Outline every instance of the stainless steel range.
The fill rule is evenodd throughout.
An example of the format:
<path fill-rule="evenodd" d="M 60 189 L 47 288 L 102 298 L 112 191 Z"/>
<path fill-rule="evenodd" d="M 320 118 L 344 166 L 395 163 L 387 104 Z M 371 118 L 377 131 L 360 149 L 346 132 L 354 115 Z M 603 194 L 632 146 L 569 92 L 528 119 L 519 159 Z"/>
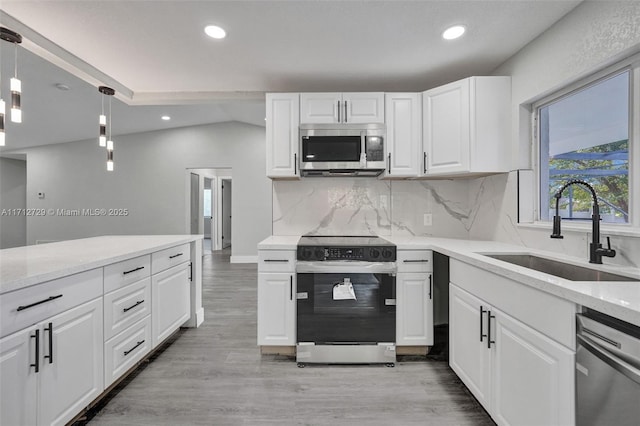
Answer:
<path fill-rule="evenodd" d="M 305 236 L 300 239 L 297 249 L 297 360 L 299 366 L 311 363 L 353 364 L 360 363 L 384 363 L 391 366 L 395 364 L 396 298 L 396 246 L 380 237 L 364 236 Z"/>

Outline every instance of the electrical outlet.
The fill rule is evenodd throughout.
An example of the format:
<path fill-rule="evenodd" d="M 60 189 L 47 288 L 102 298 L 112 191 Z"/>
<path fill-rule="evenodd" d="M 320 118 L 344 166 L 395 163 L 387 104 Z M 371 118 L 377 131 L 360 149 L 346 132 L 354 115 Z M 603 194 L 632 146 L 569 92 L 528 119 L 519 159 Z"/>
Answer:
<path fill-rule="evenodd" d="M 423 216 L 423 222 L 424 226 L 432 226 L 432 214 L 430 213 L 425 213 Z"/>

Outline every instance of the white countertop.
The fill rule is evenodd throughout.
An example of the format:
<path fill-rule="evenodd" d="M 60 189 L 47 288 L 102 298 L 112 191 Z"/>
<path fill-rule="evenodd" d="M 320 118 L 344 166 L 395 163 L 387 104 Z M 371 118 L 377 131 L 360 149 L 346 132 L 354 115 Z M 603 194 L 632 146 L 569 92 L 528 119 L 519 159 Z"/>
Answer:
<path fill-rule="evenodd" d="M 396 245 L 398 250 L 422 249 L 434 250 L 450 257 L 519 282 L 570 301 L 596 310 L 631 323 L 640 326 L 640 269 L 606 265 L 589 265 L 588 260 L 494 241 L 483 241 L 440 238 L 400 236 L 382 236 Z M 480 253 L 498 254 L 528 253 L 543 257 L 589 268 L 632 277 L 638 281 L 626 282 L 594 282 L 572 281 L 561 278 L 484 256 Z M 258 249 L 295 249 L 299 236 L 271 236 L 258 245 Z"/>
<path fill-rule="evenodd" d="M 106 236 L 64 241 L 45 244 L 26 246 L 0 250 L 0 294 L 47 281 L 85 271 L 174 246 L 202 239 L 203 235 L 144 235 L 140 236 Z"/>

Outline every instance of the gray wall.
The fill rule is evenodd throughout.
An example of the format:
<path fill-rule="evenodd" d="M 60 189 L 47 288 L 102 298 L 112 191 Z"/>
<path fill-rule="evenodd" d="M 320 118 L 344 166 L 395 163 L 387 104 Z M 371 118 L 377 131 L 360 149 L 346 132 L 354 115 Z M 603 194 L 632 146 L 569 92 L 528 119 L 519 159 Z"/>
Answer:
<path fill-rule="evenodd" d="M 26 182 L 27 174 L 26 161 L 6 158 L 0 158 L 0 211 L 7 209 L 26 209 Z M 5 212 L 0 215 L 0 249 L 26 245 L 26 216 L 23 211 L 16 215 L 12 212 Z"/>
<path fill-rule="evenodd" d="M 102 217 L 48 215 L 44 217 L 29 217 L 27 223 L 27 243 L 32 244 L 39 240 L 61 240 L 109 234 L 188 234 L 188 203 L 187 168 L 211 168 L 230 167 L 234 170 L 233 227 L 234 242 L 231 256 L 255 256 L 257 243 L 271 234 L 271 182 L 265 175 L 265 142 L 264 128 L 236 122 L 224 123 L 121 136 L 115 138 L 115 172 L 106 172 L 106 153 L 93 140 L 38 147 L 26 151 L 28 157 L 27 190 L 27 206 L 31 208 L 62 209 L 129 209 L 128 216 Z M 36 191 L 44 191 L 47 197 L 42 200 L 37 198 Z"/>

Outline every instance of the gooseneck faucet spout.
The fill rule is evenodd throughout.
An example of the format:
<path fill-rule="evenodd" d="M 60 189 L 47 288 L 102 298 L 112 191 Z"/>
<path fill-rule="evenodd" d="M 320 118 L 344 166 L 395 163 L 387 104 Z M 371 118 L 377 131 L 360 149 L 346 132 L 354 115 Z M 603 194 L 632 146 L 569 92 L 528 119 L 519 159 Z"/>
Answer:
<path fill-rule="evenodd" d="M 553 230 L 550 237 L 558 239 L 564 238 L 561 234 L 561 218 L 559 214 L 559 202 L 563 192 L 568 187 L 577 184 L 586 187 L 591 193 L 593 201 L 592 226 L 592 241 L 590 244 L 590 250 L 589 263 L 602 264 L 602 256 L 615 257 L 616 251 L 611 249 L 609 236 L 607 238 L 608 248 L 603 248 L 600 242 L 600 220 L 599 207 L 596 194 L 594 189 L 591 185 L 584 181 L 578 180 L 571 180 L 561 187 L 559 191 L 553 196 L 556 198 L 555 211 L 555 215 L 553 219 Z"/>

